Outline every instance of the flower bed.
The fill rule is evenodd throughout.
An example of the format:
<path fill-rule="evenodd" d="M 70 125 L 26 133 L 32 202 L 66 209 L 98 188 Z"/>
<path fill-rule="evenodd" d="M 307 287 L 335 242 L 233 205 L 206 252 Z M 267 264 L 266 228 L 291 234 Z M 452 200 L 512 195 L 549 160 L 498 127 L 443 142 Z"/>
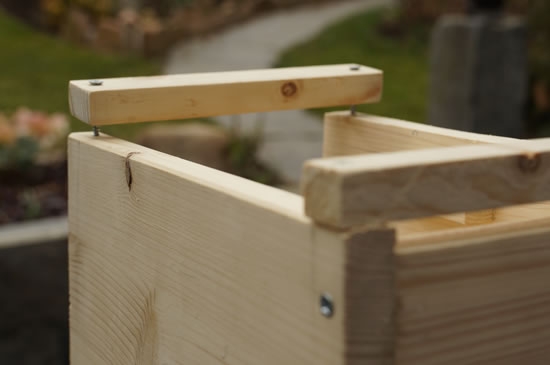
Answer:
<path fill-rule="evenodd" d="M 35 11 L 29 12 L 26 6 L 22 6 L 12 0 L 0 0 L 0 6 L 5 2 L 6 9 L 41 28 L 59 34 L 64 38 L 100 51 L 134 53 L 147 56 L 156 56 L 164 54 L 172 45 L 185 38 L 203 35 L 240 22 L 267 11 L 312 3 L 318 3 L 338 0 L 174 0 L 146 1 L 141 2 L 134 8 L 121 1 L 105 0 L 92 2 L 81 0 L 42 0 L 35 5 Z"/>
<path fill-rule="evenodd" d="M 8 223 L 50 216 L 62 215 L 66 213 L 67 205 L 66 158 L 64 150 L 66 136 L 69 130 L 69 123 L 65 115 L 59 114 L 48 115 L 44 113 L 30 110 L 26 108 L 20 108 L 9 118 L 4 115 L 0 114 L 0 225 Z"/>

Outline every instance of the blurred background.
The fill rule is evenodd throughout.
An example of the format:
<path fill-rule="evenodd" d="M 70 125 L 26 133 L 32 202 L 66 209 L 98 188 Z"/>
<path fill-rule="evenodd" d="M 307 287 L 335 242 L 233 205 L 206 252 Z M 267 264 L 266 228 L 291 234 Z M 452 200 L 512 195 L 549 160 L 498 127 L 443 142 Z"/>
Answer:
<path fill-rule="evenodd" d="M 521 138 L 550 136 L 550 1 L 546 0 L 322 0 L 0 0 L 0 294 L 0 364 L 68 364 L 67 282 L 66 243 L 67 234 L 66 137 L 72 131 L 90 131 L 90 127 L 70 117 L 66 91 L 69 80 L 344 63 L 358 63 L 384 70 L 384 97 L 380 104 L 358 106 L 358 111 L 444 127 Z M 321 155 L 323 110 L 255 114 L 153 124 L 149 123 L 107 127 L 100 131 L 257 181 L 295 191 L 303 161 Z"/>

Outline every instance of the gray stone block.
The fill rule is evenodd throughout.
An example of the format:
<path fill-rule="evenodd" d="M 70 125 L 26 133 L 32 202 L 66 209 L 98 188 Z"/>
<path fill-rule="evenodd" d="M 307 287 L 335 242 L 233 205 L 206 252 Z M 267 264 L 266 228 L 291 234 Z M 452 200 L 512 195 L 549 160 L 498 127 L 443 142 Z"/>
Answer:
<path fill-rule="evenodd" d="M 471 97 L 474 65 L 473 54 L 473 49 L 475 33 L 467 17 L 461 16 L 444 16 L 437 24 L 432 33 L 430 63 L 430 103 L 428 113 L 428 123 L 452 129 L 467 130 L 473 130 Z"/>
<path fill-rule="evenodd" d="M 442 18 L 435 27 L 432 35 L 431 56 L 430 99 L 428 116 L 430 124 L 454 129 L 521 138 L 524 133 L 522 110 L 527 90 L 526 27 L 522 21 L 514 17 L 494 15 L 478 15 L 474 16 L 447 16 Z"/>

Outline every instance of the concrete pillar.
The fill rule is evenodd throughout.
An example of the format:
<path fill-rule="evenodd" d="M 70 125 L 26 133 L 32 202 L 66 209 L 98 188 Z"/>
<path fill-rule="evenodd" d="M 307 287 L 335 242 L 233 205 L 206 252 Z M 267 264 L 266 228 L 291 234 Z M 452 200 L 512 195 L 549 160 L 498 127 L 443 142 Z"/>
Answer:
<path fill-rule="evenodd" d="M 527 90 L 527 61 L 526 26 L 521 19 L 496 13 L 483 13 L 475 15 L 455 15 L 442 17 L 436 25 L 432 33 L 431 56 L 430 98 L 428 120 L 430 124 L 454 129 L 521 138 L 525 134 L 522 113 Z"/>

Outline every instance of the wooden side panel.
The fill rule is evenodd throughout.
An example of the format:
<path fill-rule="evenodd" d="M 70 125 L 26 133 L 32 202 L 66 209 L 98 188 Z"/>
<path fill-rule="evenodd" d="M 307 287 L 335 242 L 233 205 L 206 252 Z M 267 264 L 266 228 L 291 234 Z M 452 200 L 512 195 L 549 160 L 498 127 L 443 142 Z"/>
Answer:
<path fill-rule="evenodd" d="M 537 228 L 523 229 L 516 228 L 508 232 L 475 235 L 470 238 L 454 238 L 449 234 L 445 240 L 423 245 L 419 242 L 413 246 L 397 246 L 395 261 L 396 292 L 400 303 L 396 328 L 396 365 L 420 364 L 427 365 L 460 365 L 487 364 L 514 365 L 527 362 L 531 365 L 546 365 L 550 356 L 550 287 L 548 279 L 550 275 L 550 231 L 547 221 Z"/>
<path fill-rule="evenodd" d="M 90 85 L 88 80 L 71 81 L 69 87 L 69 100 L 72 114 L 79 119 L 92 125 L 124 124 L 137 122 L 170 120 L 267 111 L 311 108 L 315 107 L 360 104 L 380 101 L 382 90 L 382 72 L 365 66 L 338 65 L 274 69 L 173 75 L 148 77 L 104 79 L 102 85 Z"/>
<path fill-rule="evenodd" d="M 397 295 L 394 289 L 395 271 L 394 264 L 394 249 L 396 241 L 396 235 L 393 229 L 380 229 L 353 234 L 347 241 L 347 272 L 345 285 L 346 313 L 345 321 L 346 327 L 346 353 L 349 365 L 394 365 L 396 331 Z"/>
<path fill-rule="evenodd" d="M 258 184 L 107 136 L 93 137 L 90 133 L 72 134 L 69 141 L 70 209 L 70 298 L 71 365 L 134 364 L 140 365 L 171 364 L 274 364 L 346 364 L 346 310 L 345 287 L 347 260 L 345 236 L 316 227 L 302 214 L 303 202 L 301 197 Z M 327 291 L 334 299 L 335 311 L 332 319 L 321 316 L 319 309 L 319 295 Z"/>

